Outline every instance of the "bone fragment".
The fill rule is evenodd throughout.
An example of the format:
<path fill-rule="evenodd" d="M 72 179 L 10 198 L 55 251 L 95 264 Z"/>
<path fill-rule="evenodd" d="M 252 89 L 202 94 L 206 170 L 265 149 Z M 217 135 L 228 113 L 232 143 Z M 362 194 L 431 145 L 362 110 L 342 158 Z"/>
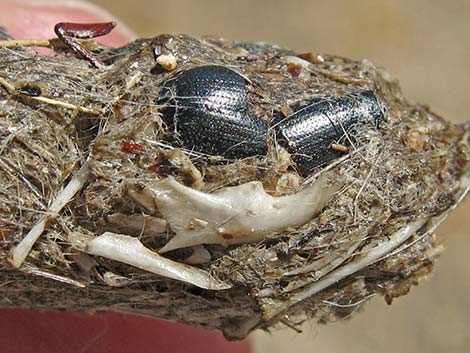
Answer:
<path fill-rule="evenodd" d="M 251 182 L 233 187 L 227 187 L 212 193 L 204 193 L 182 185 L 173 178 L 167 178 L 149 185 L 144 192 L 147 197 L 150 192 L 159 211 L 168 222 L 171 228 L 177 234 L 159 252 L 165 252 L 180 248 L 204 244 L 217 244 L 228 245 L 255 242 L 263 240 L 265 236 L 292 227 L 300 226 L 306 223 L 324 207 L 337 188 L 326 186 L 326 177 L 321 177 L 298 193 L 281 197 L 274 197 L 267 194 L 260 182 Z"/>
<path fill-rule="evenodd" d="M 57 215 L 74 196 L 78 191 L 82 189 L 88 179 L 90 172 L 89 163 L 85 162 L 77 173 L 72 178 L 64 189 L 60 191 L 56 198 L 54 200 L 48 210 L 46 215 L 35 225 L 31 229 L 18 245 L 12 250 L 12 257 L 11 264 L 16 268 L 20 268 L 34 245 L 44 231 L 46 227 L 49 218 Z"/>
<path fill-rule="evenodd" d="M 101 256 L 106 258 L 124 263 L 161 276 L 174 279 L 191 284 L 204 289 L 213 290 L 222 290 L 231 288 L 231 285 L 218 280 L 205 271 L 191 266 L 170 260 L 154 252 L 147 248 L 136 238 L 125 235 L 108 232 L 106 232 L 101 235 L 90 240 L 87 245 L 86 250 L 88 254 Z"/>

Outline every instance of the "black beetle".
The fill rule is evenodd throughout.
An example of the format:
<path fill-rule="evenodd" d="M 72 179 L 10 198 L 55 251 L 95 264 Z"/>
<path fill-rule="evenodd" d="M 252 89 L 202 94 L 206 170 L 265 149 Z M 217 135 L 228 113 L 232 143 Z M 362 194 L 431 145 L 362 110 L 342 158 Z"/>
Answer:
<path fill-rule="evenodd" d="M 348 145 L 347 132 L 353 128 L 365 123 L 372 123 L 376 124 L 385 119 L 385 109 L 372 91 L 365 91 L 355 94 L 336 98 L 316 99 L 298 104 L 293 107 L 294 113 L 287 117 L 278 115 L 273 123 L 280 143 L 284 145 L 293 156 L 296 163 L 300 170 L 307 171 L 317 166 L 327 163 L 344 153 L 331 148 L 332 143 L 340 143 Z"/>
<path fill-rule="evenodd" d="M 221 155 L 227 158 L 242 158 L 255 155 L 266 155 L 267 149 L 268 122 L 249 114 L 246 81 L 240 74 L 226 67 L 217 65 L 205 65 L 183 71 L 166 81 L 161 90 L 159 104 L 163 105 L 162 114 L 170 129 L 172 142 L 193 150 L 212 155 Z M 280 143 L 292 154 L 299 171 L 307 171 L 317 166 L 324 165 L 343 153 L 330 147 L 334 142 L 349 145 L 346 136 L 349 131 L 359 125 L 370 122 L 377 124 L 385 118 L 385 110 L 373 91 L 363 91 L 340 97 L 316 98 L 293 106 L 294 113 L 288 117 L 279 114 L 275 118 L 272 126 Z"/>
<path fill-rule="evenodd" d="M 248 110 L 248 102 L 245 79 L 234 71 L 225 67 L 216 65 L 206 65 L 189 69 L 180 73 L 166 81 L 161 91 L 159 104 L 163 104 L 162 114 L 172 133 L 171 138 L 184 147 L 207 154 L 224 156 L 226 158 L 242 158 L 255 155 L 265 155 L 267 151 L 267 136 L 268 126 L 267 122 L 250 114 Z"/>

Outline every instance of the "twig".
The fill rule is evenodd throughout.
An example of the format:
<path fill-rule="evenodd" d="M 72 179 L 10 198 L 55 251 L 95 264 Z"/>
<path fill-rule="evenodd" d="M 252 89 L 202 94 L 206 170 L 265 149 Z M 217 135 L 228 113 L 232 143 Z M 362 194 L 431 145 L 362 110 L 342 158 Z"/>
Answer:
<path fill-rule="evenodd" d="M 98 115 L 103 114 L 103 111 L 84 107 L 52 99 L 44 97 L 38 96 L 40 97 L 28 97 L 31 99 L 51 105 L 53 105 L 61 107 L 67 109 L 76 110 L 85 113 Z"/>
<path fill-rule="evenodd" d="M 0 78 L 0 84 L 5 87 L 6 90 L 10 93 L 14 93 L 16 91 L 16 87 L 3 78 L 1 76 Z"/>
<path fill-rule="evenodd" d="M 82 112 L 88 114 L 100 115 L 104 113 L 102 110 L 93 109 L 84 107 L 69 103 L 53 99 L 41 96 L 31 97 L 33 96 L 24 95 L 30 99 L 51 105 Z M 4 78 L 0 77 L 0 84 L 11 94 L 17 94 L 22 95 L 13 84 L 9 82 Z"/>
<path fill-rule="evenodd" d="M 53 47 L 52 44 L 51 40 L 47 39 L 25 39 L 21 40 L 1 40 L 0 43 L 0 47 L 7 48 L 27 47 L 31 46 L 42 47 L 49 47 L 49 48 Z"/>

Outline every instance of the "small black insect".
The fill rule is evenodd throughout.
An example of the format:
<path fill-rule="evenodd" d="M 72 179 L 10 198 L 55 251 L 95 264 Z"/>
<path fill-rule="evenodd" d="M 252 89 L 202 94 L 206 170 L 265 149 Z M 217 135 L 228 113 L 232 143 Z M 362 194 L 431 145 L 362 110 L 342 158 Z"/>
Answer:
<path fill-rule="evenodd" d="M 331 148 L 332 143 L 340 143 L 348 146 L 347 134 L 353 128 L 365 123 L 373 123 L 377 125 L 381 121 L 385 120 L 385 109 L 372 91 L 366 91 L 355 94 L 336 98 L 316 99 L 293 106 L 294 113 L 289 116 L 277 116 L 274 125 L 280 143 L 284 145 L 293 156 L 296 163 L 300 170 L 307 171 L 315 167 L 327 163 L 344 153 Z"/>
<path fill-rule="evenodd" d="M 40 96 L 42 92 L 41 91 L 40 87 L 33 85 L 25 85 L 17 88 L 17 89 L 19 93 L 27 95 L 31 97 L 35 97 Z"/>
<path fill-rule="evenodd" d="M 268 126 L 267 122 L 250 114 L 248 110 L 248 102 L 245 79 L 234 71 L 223 66 L 211 65 L 206 65 L 184 71 L 171 78 L 163 85 L 159 103 L 166 105 L 162 111 L 163 117 L 169 126 L 172 133 L 172 139 L 184 147 L 212 155 L 221 155 L 227 158 L 242 158 L 255 155 L 264 155 L 267 151 L 267 138 Z"/>

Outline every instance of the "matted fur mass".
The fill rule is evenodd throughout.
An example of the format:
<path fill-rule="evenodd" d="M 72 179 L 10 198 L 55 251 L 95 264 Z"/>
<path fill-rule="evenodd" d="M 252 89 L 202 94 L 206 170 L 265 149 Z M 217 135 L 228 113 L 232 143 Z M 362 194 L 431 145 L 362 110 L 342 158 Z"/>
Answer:
<path fill-rule="evenodd" d="M 109 65 L 99 70 L 80 58 L 62 55 L 43 57 L 26 48 L 0 48 L 0 184 L 0 306 L 19 306 L 41 309 L 116 310 L 135 313 L 222 330 L 228 338 L 240 339 L 256 328 L 266 329 L 278 323 L 292 325 L 312 317 L 324 321 L 348 316 L 374 294 L 383 295 L 388 302 L 404 293 L 430 270 L 441 249 L 433 231 L 469 190 L 470 125 L 455 125 L 434 114 L 428 107 L 408 101 L 387 73 L 368 62 L 312 53 L 299 56 L 290 50 L 263 43 L 240 43 L 217 38 L 199 38 L 183 35 L 161 35 L 155 38 L 139 40 L 122 48 L 97 48 L 97 55 Z M 226 66 L 242 75 L 247 81 L 249 112 L 272 125 L 276 112 L 289 112 L 294 104 L 315 98 L 340 97 L 372 90 L 386 108 L 387 119 L 378 126 L 366 124 L 347 132 L 349 153 L 327 165 L 300 173 L 288 151 L 280 146 L 271 128 L 268 136 L 268 154 L 230 161 L 174 146 L 167 138 L 169 130 L 161 116 L 160 87 L 170 76 L 189 68 L 206 64 Z M 165 177 L 204 194 L 252 182 L 260 182 L 265 191 L 274 198 L 297 194 L 321 174 L 333 193 L 324 207 L 305 224 L 292 226 L 247 243 L 236 241 L 183 248 L 159 255 L 188 265 L 222 284 L 219 290 L 205 289 L 87 252 L 91 240 L 108 231 L 137 238 L 145 247 L 158 253 L 176 234 L 145 189 Z M 46 215 L 50 204 L 85 162 L 90 170 L 85 184 L 57 215 Z M 39 220 L 46 219 L 45 229 L 19 269 L 11 268 L 12 251 Z M 177 59 L 175 71 L 167 71 L 156 63 L 156 49 Z M 35 99 L 37 95 L 70 105 L 58 105 Z M 197 218 L 191 226 L 203 227 L 206 220 Z"/>

